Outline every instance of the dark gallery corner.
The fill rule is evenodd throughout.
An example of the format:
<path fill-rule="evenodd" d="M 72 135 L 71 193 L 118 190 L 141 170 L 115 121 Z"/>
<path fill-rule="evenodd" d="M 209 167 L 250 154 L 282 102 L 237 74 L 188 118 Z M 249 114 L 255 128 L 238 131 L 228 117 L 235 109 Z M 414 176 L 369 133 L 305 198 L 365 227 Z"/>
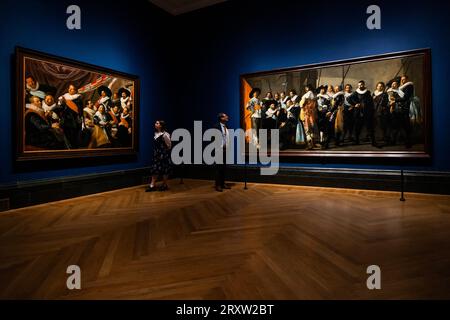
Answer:
<path fill-rule="evenodd" d="M 321 2 L 234 0 L 134 0 L 122 5 L 116 2 L 79 0 L 72 4 L 62 1 L 2 0 L 0 86 L 4 95 L 0 127 L 0 300 L 208 300 L 219 301 L 238 300 L 241 306 L 249 300 L 345 300 L 450 299 L 450 115 L 448 88 L 450 39 L 449 4 L 435 1 L 409 3 L 382 1 Z M 183 306 L 177 315 L 208 311 Z M 258 303 L 260 315 L 267 312 L 267 305 Z"/>

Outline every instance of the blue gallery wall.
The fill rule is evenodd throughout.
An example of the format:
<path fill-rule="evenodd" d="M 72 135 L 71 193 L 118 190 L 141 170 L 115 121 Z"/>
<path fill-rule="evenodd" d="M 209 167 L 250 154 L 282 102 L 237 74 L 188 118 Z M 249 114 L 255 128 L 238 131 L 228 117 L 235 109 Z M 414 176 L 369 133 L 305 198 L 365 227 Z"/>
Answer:
<path fill-rule="evenodd" d="M 178 103 L 186 106 L 177 125 L 190 127 L 194 120 L 214 121 L 217 113 L 221 111 L 227 112 L 231 117 L 230 125 L 235 128 L 239 127 L 239 78 L 240 74 L 357 57 L 429 47 L 432 51 L 433 145 L 433 162 L 431 166 L 416 168 L 427 170 L 450 170 L 450 109 L 448 101 L 448 76 L 450 72 L 450 24 L 448 20 L 450 7 L 447 3 L 435 1 L 357 1 L 353 0 L 339 1 L 239 1 L 231 1 L 181 16 L 178 21 L 178 31 L 179 47 L 189 49 L 176 52 L 182 61 L 178 67 L 178 72 L 192 81 L 183 84 Z M 381 7 L 382 30 L 369 31 L 366 26 L 366 8 L 373 3 Z M 361 165 L 354 163 L 353 168 L 396 168 L 391 166 L 371 165 Z M 289 163 L 288 166 L 315 166 L 320 164 Z M 329 164 L 319 165 L 327 167 L 349 167 L 349 165 Z"/>
<path fill-rule="evenodd" d="M 450 25 L 448 21 L 450 5 L 436 1 L 407 2 L 403 1 L 331 1 L 311 2 L 279 0 L 275 1 L 233 0 L 174 18 L 152 5 L 146 0 L 136 0 L 120 5 L 113 1 L 65 0 L 1 0 L 0 5 L 2 16 L 0 23 L 0 87 L 2 91 L 0 126 L 0 184 L 9 184 L 24 181 L 146 167 L 151 158 L 152 123 L 159 118 L 167 120 L 171 128 L 182 127 L 190 128 L 195 120 L 203 120 L 208 125 L 214 123 L 217 112 L 224 111 L 231 114 L 231 127 L 239 127 L 239 74 L 321 62 L 427 47 L 432 49 L 433 123 L 433 164 L 419 169 L 450 171 L 450 109 L 448 102 L 448 76 L 450 72 Z M 139 75 L 141 80 L 141 106 L 139 155 L 136 161 L 98 165 L 94 159 L 90 165 L 55 170 L 34 168 L 25 172 L 14 170 L 12 150 L 12 122 L 13 98 L 12 94 L 13 54 L 16 45 L 129 73 Z M 382 30 L 370 31 L 366 28 L 366 7 L 374 2 L 382 8 Z M 66 28 L 66 7 L 71 4 L 78 4 L 82 10 L 82 30 L 72 32 Z M 392 168 L 379 165 L 289 163 L 285 165 L 299 166 L 354 167 Z"/>
<path fill-rule="evenodd" d="M 153 135 L 152 124 L 158 117 L 167 118 L 167 108 L 163 107 L 164 90 L 167 86 L 169 64 L 165 63 L 167 46 L 163 30 L 172 17 L 144 0 L 128 1 L 120 5 L 113 1 L 96 1 L 78 0 L 74 1 L 42 0 L 22 0 L 18 1 L 2 0 L 0 6 L 1 17 L 0 22 L 0 37 L 1 41 L 0 54 L 0 87 L 2 91 L 0 125 L 0 183 L 13 183 L 27 180 L 105 172 L 143 167 L 150 163 L 150 144 L 152 140 L 147 138 Z M 11 93 L 14 85 L 11 76 L 15 69 L 11 63 L 16 45 L 132 74 L 139 75 L 141 82 L 140 134 L 140 152 L 136 161 L 125 163 L 116 163 L 97 165 L 95 160 L 89 165 L 85 167 L 58 169 L 54 170 L 48 169 L 43 171 L 38 168 L 24 172 L 18 172 L 14 169 L 12 151 L 12 113 L 14 101 Z M 81 7 L 81 30 L 67 30 L 66 25 L 66 8 L 73 3 Z"/>

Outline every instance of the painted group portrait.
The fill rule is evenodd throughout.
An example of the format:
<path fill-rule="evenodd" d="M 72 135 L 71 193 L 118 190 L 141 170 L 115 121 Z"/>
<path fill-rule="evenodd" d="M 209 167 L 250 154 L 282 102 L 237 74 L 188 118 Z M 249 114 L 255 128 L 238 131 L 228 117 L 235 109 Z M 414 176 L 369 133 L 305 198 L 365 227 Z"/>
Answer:
<path fill-rule="evenodd" d="M 252 133 L 247 142 L 259 148 L 261 144 L 259 133 L 260 129 L 279 130 L 281 154 L 299 156 L 324 156 L 429 157 L 430 146 L 431 80 L 429 71 L 430 53 L 428 49 L 370 57 L 247 74 L 241 76 L 241 122 L 244 129 L 251 129 Z"/>
<path fill-rule="evenodd" d="M 19 75 L 17 109 L 19 128 L 18 149 L 23 156 L 29 154 L 50 155 L 77 154 L 83 152 L 88 155 L 90 151 L 113 150 L 134 150 L 135 144 L 135 126 L 137 121 L 138 95 L 137 77 L 65 59 L 18 49 L 17 59 Z"/>

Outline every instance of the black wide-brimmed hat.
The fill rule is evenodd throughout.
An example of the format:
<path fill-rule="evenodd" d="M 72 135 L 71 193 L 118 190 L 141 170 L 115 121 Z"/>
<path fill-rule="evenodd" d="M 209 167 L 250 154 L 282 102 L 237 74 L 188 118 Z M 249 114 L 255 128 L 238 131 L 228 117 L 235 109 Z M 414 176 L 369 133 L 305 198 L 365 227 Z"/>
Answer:
<path fill-rule="evenodd" d="M 97 89 L 97 93 L 98 92 L 100 96 L 101 94 L 101 92 L 104 91 L 108 97 L 111 97 L 112 95 L 112 93 L 110 89 L 106 86 L 103 85 L 101 86 Z"/>
<path fill-rule="evenodd" d="M 400 86 L 401 77 L 397 76 L 399 77 L 396 77 L 390 80 L 386 83 L 386 87 L 389 88 L 391 87 L 393 82 L 398 82 L 396 83 Z"/>
<path fill-rule="evenodd" d="M 121 96 L 124 91 L 127 97 L 131 95 L 131 94 L 130 90 L 127 89 L 122 87 L 122 89 L 121 87 L 118 91 L 119 96 Z"/>
<path fill-rule="evenodd" d="M 52 87 L 48 87 L 49 88 L 46 88 L 45 93 L 46 97 L 48 95 L 50 95 L 54 97 L 56 96 L 57 90 L 56 88 Z"/>
<path fill-rule="evenodd" d="M 253 98 L 254 93 L 257 92 L 260 94 L 261 93 L 261 89 L 257 88 L 253 88 L 250 93 L 249 96 L 249 98 Z"/>
<path fill-rule="evenodd" d="M 323 85 L 319 86 L 316 90 L 317 93 L 320 93 L 321 89 L 324 89 L 326 91 L 328 87 L 327 85 Z"/>

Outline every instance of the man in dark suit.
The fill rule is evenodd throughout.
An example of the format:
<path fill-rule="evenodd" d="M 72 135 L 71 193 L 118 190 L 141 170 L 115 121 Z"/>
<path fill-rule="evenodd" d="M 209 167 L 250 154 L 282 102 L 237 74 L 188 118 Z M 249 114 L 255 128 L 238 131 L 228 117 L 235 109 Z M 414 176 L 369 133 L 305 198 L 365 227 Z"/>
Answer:
<path fill-rule="evenodd" d="M 78 92 L 77 86 L 73 84 L 69 84 L 67 92 L 58 99 L 58 106 L 61 110 L 61 128 L 63 129 L 68 141 L 69 141 L 71 149 L 76 149 L 80 147 L 82 140 L 82 130 L 84 126 L 83 104 L 83 100 L 82 96 Z"/>
<path fill-rule="evenodd" d="M 354 111 L 355 139 L 354 145 L 358 145 L 360 142 L 359 138 L 363 127 L 365 126 L 367 132 L 371 139 L 372 146 L 379 147 L 375 141 L 374 120 L 374 115 L 375 111 L 374 107 L 374 103 L 371 92 L 365 87 L 365 80 L 358 81 L 358 88 L 348 99 L 348 101 L 351 105 Z"/>
<path fill-rule="evenodd" d="M 222 135 L 222 139 L 223 159 L 222 164 L 217 163 L 215 166 L 216 175 L 215 176 L 215 187 L 216 191 L 221 192 L 225 189 L 230 189 L 230 187 L 225 184 L 226 164 L 226 151 L 229 139 L 228 129 L 226 125 L 229 119 L 228 115 L 224 113 L 218 113 L 218 123 L 214 124 L 214 128 L 219 130 Z"/>

